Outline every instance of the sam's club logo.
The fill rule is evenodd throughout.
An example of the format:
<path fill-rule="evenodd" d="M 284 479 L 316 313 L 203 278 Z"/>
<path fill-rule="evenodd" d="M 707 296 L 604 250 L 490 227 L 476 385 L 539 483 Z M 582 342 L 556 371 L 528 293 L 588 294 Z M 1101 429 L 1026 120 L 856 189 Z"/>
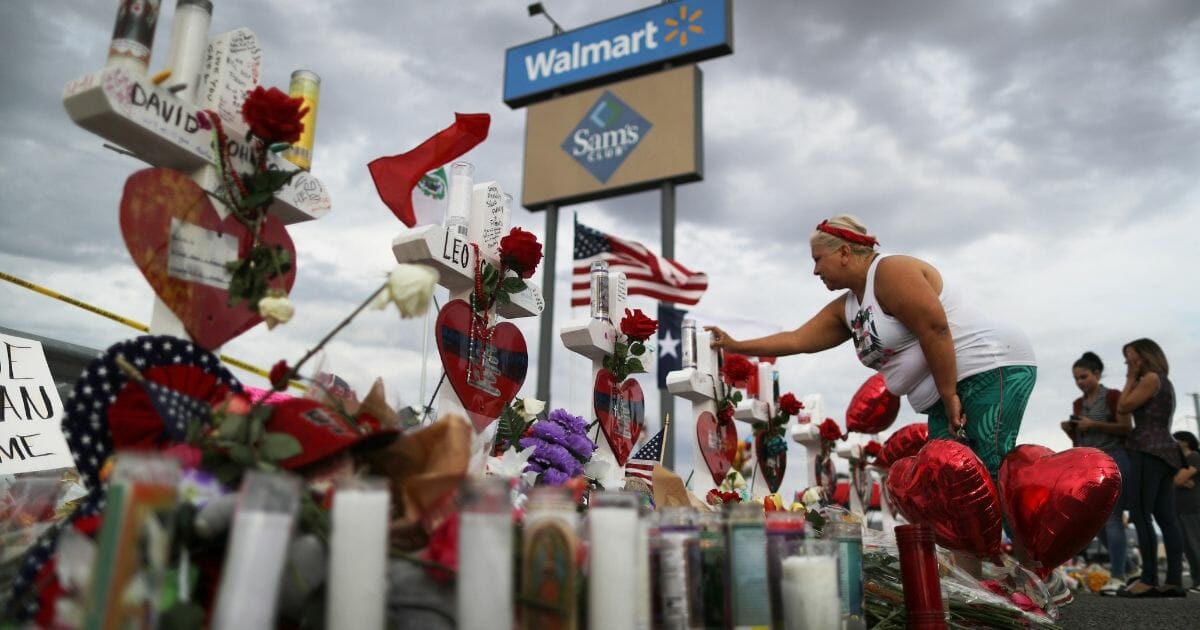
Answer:
<path fill-rule="evenodd" d="M 601 183 L 606 183 L 653 126 L 643 117 L 618 98 L 606 91 L 596 102 L 560 146 Z"/>

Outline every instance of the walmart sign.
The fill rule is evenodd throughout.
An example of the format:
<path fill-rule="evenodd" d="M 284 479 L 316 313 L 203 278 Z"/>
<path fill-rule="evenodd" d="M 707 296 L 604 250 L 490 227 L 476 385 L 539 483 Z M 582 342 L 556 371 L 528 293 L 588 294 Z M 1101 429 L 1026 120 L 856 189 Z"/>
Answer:
<path fill-rule="evenodd" d="M 590 86 L 656 70 L 664 63 L 688 63 L 732 53 L 732 0 L 678 0 L 631 13 L 551 37 L 508 49 L 506 53 L 504 85 L 504 102 L 513 108 L 549 98 L 553 92 Z"/>

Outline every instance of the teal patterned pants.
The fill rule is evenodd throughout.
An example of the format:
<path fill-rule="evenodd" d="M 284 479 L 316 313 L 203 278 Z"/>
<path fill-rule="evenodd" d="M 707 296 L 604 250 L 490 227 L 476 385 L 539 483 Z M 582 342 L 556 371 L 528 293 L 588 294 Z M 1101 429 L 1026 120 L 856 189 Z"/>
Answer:
<path fill-rule="evenodd" d="M 1012 366 L 998 368 L 965 378 L 957 383 L 957 391 L 967 420 L 965 430 L 969 445 L 986 466 L 992 478 L 996 482 L 1003 457 L 1015 446 L 1023 414 L 1035 383 L 1037 370 L 1035 366 Z M 927 410 L 929 439 L 952 438 L 943 404 L 940 400 Z"/>

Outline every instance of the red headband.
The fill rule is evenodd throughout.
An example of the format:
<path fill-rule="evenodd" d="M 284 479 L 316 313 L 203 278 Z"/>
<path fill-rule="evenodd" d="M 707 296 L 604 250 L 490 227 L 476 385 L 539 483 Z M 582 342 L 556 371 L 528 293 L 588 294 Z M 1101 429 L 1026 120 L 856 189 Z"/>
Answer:
<path fill-rule="evenodd" d="M 826 219 L 820 223 L 816 228 L 818 231 L 826 233 L 842 239 L 851 243 L 872 247 L 877 246 L 879 243 L 875 237 L 858 233 L 847 229 L 830 225 Z"/>

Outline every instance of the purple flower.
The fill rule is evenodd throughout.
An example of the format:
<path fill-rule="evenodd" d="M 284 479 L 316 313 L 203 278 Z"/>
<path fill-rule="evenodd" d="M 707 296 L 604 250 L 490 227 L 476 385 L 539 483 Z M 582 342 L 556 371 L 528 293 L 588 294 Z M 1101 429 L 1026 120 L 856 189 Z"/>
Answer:
<path fill-rule="evenodd" d="M 540 480 L 543 484 L 555 486 L 561 485 L 571 478 L 569 476 L 555 469 L 551 468 L 543 472 L 540 476 Z"/>
<path fill-rule="evenodd" d="M 563 409 L 556 409 L 549 414 L 548 419 L 553 422 L 561 426 L 569 432 L 574 433 L 585 433 L 587 424 L 582 417 L 576 416 Z"/>
<path fill-rule="evenodd" d="M 584 462 L 590 460 L 592 454 L 596 449 L 598 445 L 585 435 L 579 434 L 573 434 L 567 437 L 567 448 L 580 460 Z"/>

